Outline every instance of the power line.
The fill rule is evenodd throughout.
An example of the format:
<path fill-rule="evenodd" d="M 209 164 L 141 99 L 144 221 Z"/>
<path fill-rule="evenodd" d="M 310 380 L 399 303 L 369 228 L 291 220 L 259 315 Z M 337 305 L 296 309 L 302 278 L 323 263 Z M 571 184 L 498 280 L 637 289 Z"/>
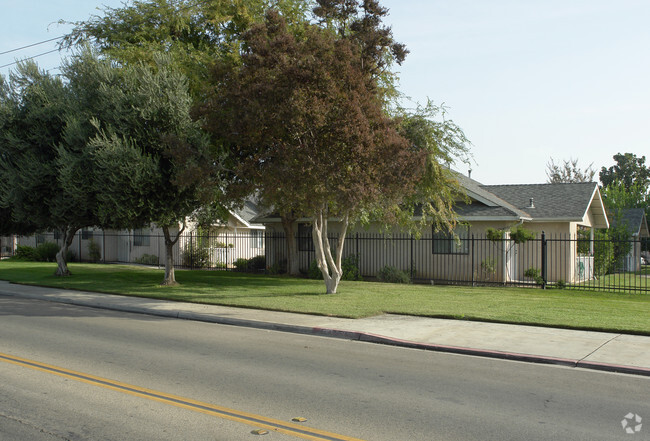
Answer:
<path fill-rule="evenodd" d="M 58 37 L 42 41 L 25 46 L 14 49 L 8 50 L 9 51 L 0 52 L 0 55 L 2 55 L 13 52 L 28 48 L 42 44 L 53 41 L 58 40 L 63 38 L 63 35 Z"/>
<path fill-rule="evenodd" d="M 56 49 L 49 51 L 29 57 L 19 60 L 15 61 L 11 63 L 0 66 L 0 69 L 6 67 L 11 66 L 24 61 L 29 60 L 42 56 L 55 52 L 59 51 L 59 49 Z"/>

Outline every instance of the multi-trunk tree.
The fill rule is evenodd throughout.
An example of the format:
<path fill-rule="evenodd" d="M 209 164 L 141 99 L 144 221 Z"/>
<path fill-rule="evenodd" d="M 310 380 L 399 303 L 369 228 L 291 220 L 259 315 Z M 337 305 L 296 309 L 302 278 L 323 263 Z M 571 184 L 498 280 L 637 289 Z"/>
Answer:
<path fill-rule="evenodd" d="M 384 113 L 383 98 L 364 68 L 364 57 L 358 44 L 317 25 L 305 23 L 303 32 L 298 35 L 289 31 L 280 13 L 270 10 L 264 23 L 254 27 L 244 36 L 245 50 L 237 69 L 222 64 L 214 71 L 212 95 L 201 111 L 214 138 L 224 140 L 231 152 L 231 166 L 237 178 L 231 184 L 235 191 L 241 186 L 256 189 L 263 200 L 273 205 L 279 213 L 295 213 L 311 219 L 316 259 L 324 278 L 328 293 L 335 293 L 342 274 L 341 263 L 346 233 L 349 225 L 369 213 L 389 213 L 415 194 L 420 180 L 426 173 L 429 150 L 415 144 L 400 134 L 400 121 Z M 338 240 L 332 248 L 328 239 L 329 220 L 335 221 Z"/>

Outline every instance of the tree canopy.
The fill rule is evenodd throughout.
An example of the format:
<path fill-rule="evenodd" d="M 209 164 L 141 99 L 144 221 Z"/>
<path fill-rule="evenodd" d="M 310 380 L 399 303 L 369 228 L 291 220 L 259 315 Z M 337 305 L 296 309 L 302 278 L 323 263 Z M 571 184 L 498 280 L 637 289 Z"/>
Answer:
<path fill-rule="evenodd" d="M 646 156 L 637 157 L 634 153 L 627 153 L 623 154 L 619 153 L 613 156 L 613 158 L 616 164 L 607 168 L 602 166 L 599 176 L 603 187 L 607 187 L 613 184 L 622 184 L 625 188 L 630 189 L 635 185 L 642 191 L 647 193 L 650 189 L 650 167 L 645 165 Z"/>
<path fill-rule="evenodd" d="M 592 168 L 593 164 L 591 164 L 583 170 L 578 164 L 578 159 L 563 160 L 561 165 L 556 163 L 552 157 L 547 164 L 547 168 L 546 172 L 548 180 L 547 183 L 569 183 L 592 182 L 596 171 Z"/>
<path fill-rule="evenodd" d="M 209 100 L 200 110 L 206 121 L 206 127 L 215 137 L 227 143 L 231 156 L 228 166 L 234 173 L 227 191 L 257 191 L 260 197 L 280 213 L 294 212 L 311 219 L 317 261 L 329 293 L 335 292 L 341 276 L 341 257 L 348 225 L 369 212 L 388 213 L 406 201 L 405 196 L 412 195 L 425 172 L 429 150 L 421 144 L 416 145 L 400 134 L 400 122 L 384 113 L 382 95 L 369 85 L 373 72 L 365 69 L 362 48 L 350 39 L 341 37 L 317 25 L 306 23 L 300 36 L 290 32 L 282 16 L 276 11 L 269 11 L 263 24 L 254 26 L 243 38 L 246 49 L 241 56 L 241 64 L 234 69 L 228 64 L 217 65 L 212 78 L 213 89 Z M 333 251 L 327 239 L 329 218 L 337 220 L 338 243 Z M 404 123 L 402 128 L 415 136 L 418 130 Z M 430 166 L 432 178 L 439 168 Z"/>

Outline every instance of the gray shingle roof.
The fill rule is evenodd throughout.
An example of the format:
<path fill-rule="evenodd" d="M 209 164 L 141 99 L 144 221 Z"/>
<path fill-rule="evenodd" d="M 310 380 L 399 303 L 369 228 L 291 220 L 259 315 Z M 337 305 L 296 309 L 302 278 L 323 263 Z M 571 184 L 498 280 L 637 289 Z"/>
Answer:
<path fill-rule="evenodd" d="M 638 235 L 647 231 L 647 226 L 643 224 L 646 222 L 645 216 L 645 212 L 643 208 L 631 208 L 629 209 L 613 210 L 608 213 L 608 219 L 612 227 L 618 226 L 619 222 L 625 225 L 630 235 Z M 646 228 L 642 227 L 646 226 Z"/>
<path fill-rule="evenodd" d="M 571 219 L 578 220 L 584 217 L 589 207 L 597 187 L 597 183 L 589 183 L 532 184 L 518 185 L 483 185 L 481 188 L 508 202 L 520 210 L 524 211 L 532 218 L 537 220 L 546 219 Z M 530 201 L 532 197 L 534 208 L 531 208 Z"/>

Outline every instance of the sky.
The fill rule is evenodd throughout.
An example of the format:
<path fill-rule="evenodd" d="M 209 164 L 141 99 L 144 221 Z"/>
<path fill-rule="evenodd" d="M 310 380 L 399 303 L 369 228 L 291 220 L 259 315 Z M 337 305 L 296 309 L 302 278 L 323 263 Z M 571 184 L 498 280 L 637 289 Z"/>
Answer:
<path fill-rule="evenodd" d="M 404 104 L 425 103 L 428 99 L 447 108 L 447 117 L 461 127 L 471 143 L 472 163 L 468 166 L 459 162 L 453 167 L 466 174 L 471 167 L 473 178 L 485 184 L 514 184 L 547 182 L 546 167 L 552 157 L 558 163 L 577 158 L 582 169 L 591 165 L 596 170 L 614 165 L 613 154 L 627 152 L 650 157 L 650 25 L 650 1 L 644 0 L 380 0 L 391 11 L 384 22 L 392 28 L 394 37 L 411 51 L 403 65 L 395 67 L 400 76 L 399 90 L 411 100 Z M 63 35 L 72 27 L 57 24 L 58 20 L 77 21 L 101 13 L 101 5 L 116 7 L 122 4 L 122 0 L 21 0 L 0 0 L 2 23 L 0 27 L 0 53 Z M 56 49 L 56 41 L 0 55 L 0 66 Z M 65 54 L 55 53 L 35 58 L 42 68 L 55 72 Z M 6 75 L 13 66 L 0 67 L 0 74 Z"/>

